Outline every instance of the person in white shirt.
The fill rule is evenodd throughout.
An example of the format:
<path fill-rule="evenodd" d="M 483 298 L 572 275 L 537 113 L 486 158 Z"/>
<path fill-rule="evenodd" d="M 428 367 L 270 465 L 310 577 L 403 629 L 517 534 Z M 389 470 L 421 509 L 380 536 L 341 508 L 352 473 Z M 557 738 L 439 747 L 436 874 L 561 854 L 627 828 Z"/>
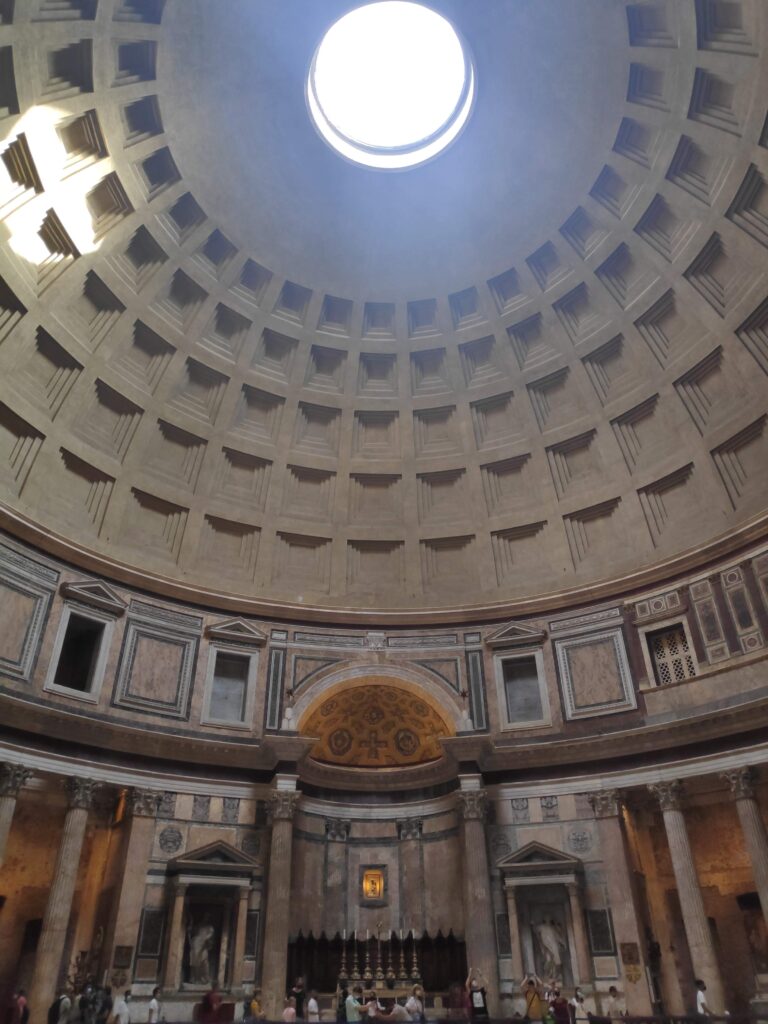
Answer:
<path fill-rule="evenodd" d="M 405 1004 L 405 1008 L 410 1015 L 413 1021 L 420 1021 L 424 1020 L 424 995 L 423 991 L 419 985 L 414 985 L 410 996 Z"/>
<path fill-rule="evenodd" d="M 704 981 L 697 978 L 695 983 L 697 988 L 696 1001 L 696 1011 L 699 1016 L 710 1017 L 712 1012 L 707 1003 L 705 994 L 706 992 L 706 985 Z"/>
<path fill-rule="evenodd" d="M 387 1021 L 410 1022 L 412 1018 L 407 1009 L 399 1004 L 394 1000 L 388 1010 L 378 1013 L 376 1017 L 380 1020 Z"/>
<path fill-rule="evenodd" d="M 320 1020 L 319 1004 L 317 998 L 317 994 L 315 990 L 311 990 L 306 1006 L 307 1021 L 311 1024 L 314 1022 L 319 1022 Z"/>
<path fill-rule="evenodd" d="M 609 992 L 608 999 L 605 1004 L 604 1012 L 606 1016 L 612 1019 L 616 1019 L 625 1015 L 625 1008 L 623 1003 L 615 986 L 609 986 Z"/>
<path fill-rule="evenodd" d="M 112 1018 L 113 1024 L 130 1024 L 131 1019 L 130 1014 L 129 1004 L 131 997 L 130 991 L 126 991 L 123 995 L 118 995 L 115 1000 L 112 1012 Z"/>
<path fill-rule="evenodd" d="M 160 1016 L 160 1001 L 159 1003 L 160 987 L 153 988 L 152 997 L 149 1004 L 148 1015 L 148 1024 L 159 1024 Z"/>
<path fill-rule="evenodd" d="M 572 1019 L 576 1022 L 589 1020 L 591 1015 L 596 1015 L 596 1008 L 593 1000 L 585 996 L 581 989 L 577 987 L 575 990 L 574 995 L 569 1002 L 569 1007 Z"/>
<path fill-rule="evenodd" d="M 362 986 L 356 985 L 351 993 L 347 996 L 345 1003 L 347 1024 L 358 1024 L 361 1018 L 360 1012 L 361 1008 L 359 1000 L 362 995 Z"/>

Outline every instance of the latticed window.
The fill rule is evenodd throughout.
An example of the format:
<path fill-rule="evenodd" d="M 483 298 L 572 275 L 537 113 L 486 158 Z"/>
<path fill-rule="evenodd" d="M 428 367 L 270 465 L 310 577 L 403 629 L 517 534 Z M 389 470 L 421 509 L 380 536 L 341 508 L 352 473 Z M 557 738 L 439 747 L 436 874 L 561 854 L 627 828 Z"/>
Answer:
<path fill-rule="evenodd" d="M 666 685 L 695 677 L 696 669 L 686 633 L 681 623 L 648 635 L 647 639 L 654 666 L 657 685 Z"/>

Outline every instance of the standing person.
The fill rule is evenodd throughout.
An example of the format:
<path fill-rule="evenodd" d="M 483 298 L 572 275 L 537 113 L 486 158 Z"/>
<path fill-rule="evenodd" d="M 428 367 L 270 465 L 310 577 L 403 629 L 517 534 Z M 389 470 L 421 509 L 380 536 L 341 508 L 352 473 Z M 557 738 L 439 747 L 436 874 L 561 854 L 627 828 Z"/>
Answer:
<path fill-rule="evenodd" d="M 248 1008 L 247 1017 L 253 1021 L 257 1021 L 264 1020 L 266 1016 L 262 1008 L 260 997 L 261 990 L 255 987 L 248 1003 Z"/>
<path fill-rule="evenodd" d="M 472 1019 L 485 1018 L 489 1018 L 489 1013 L 487 1003 L 487 998 L 483 975 L 478 971 L 473 968 L 470 968 L 465 987 L 469 997 L 469 1008 Z"/>
<path fill-rule="evenodd" d="M 65 990 L 56 998 L 49 1008 L 47 1018 L 47 1024 L 67 1024 L 72 1006 L 72 1002 L 68 994 Z"/>
<path fill-rule="evenodd" d="M 202 1003 L 202 1010 L 200 1016 L 201 1024 L 217 1024 L 219 1017 L 222 998 L 219 988 L 218 983 L 214 981 L 210 989 L 203 998 Z"/>
<path fill-rule="evenodd" d="M 712 1016 L 712 1011 L 708 1005 L 705 994 L 706 992 L 706 983 L 701 979 L 696 979 L 695 983 L 697 991 L 696 996 L 696 1014 L 703 1017 L 708 1017 Z"/>
<path fill-rule="evenodd" d="M 18 991 L 17 1003 L 19 1014 L 19 1020 L 20 1024 L 28 1024 L 30 1013 L 30 1009 L 25 989 L 21 988 Z"/>
<path fill-rule="evenodd" d="M 113 1003 L 111 988 L 110 986 L 106 986 L 97 991 L 97 1011 L 96 1018 L 97 1024 L 107 1024 L 112 1015 Z"/>
<path fill-rule="evenodd" d="M 337 1000 L 336 1019 L 337 1024 L 346 1024 L 347 1020 L 346 1000 L 348 999 L 349 993 L 348 988 L 344 987 L 340 990 Z"/>
<path fill-rule="evenodd" d="M 590 998 L 588 1001 L 581 989 L 577 987 L 572 998 L 569 1002 L 571 1017 L 574 1024 L 582 1024 L 590 1019 L 596 1012 L 594 1003 Z"/>
<path fill-rule="evenodd" d="M 361 1007 L 359 999 L 362 995 L 362 988 L 359 984 L 353 987 L 352 993 L 347 996 L 345 1001 L 346 1015 L 346 1021 L 350 1024 L 359 1024 L 361 1017 Z"/>
<path fill-rule="evenodd" d="M 113 1024 L 131 1024 L 131 1019 L 129 1005 L 131 998 L 131 992 L 128 990 L 122 994 L 118 994 L 113 1004 L 112 1017 Z"/>
<path fill-rule="evenodd" d="M 552 989 L 552 999 L 550 1005 L 550 1010 L 556 1024 L 570 1024 L 570 1011 L 568 1001 L 562 996 L 559 988 Z"/>
<path fill-rule="evenodd" d="M 294 997 L 290 996 L 285 999 L 282 1020 L 288 1024 L 293 1024 L 297 1020 L 296 1005 L 296 1001 Z"/>
<path fill-rule="evenodd" d="M 605 1006 L 605 1016 L 615 1020 L 625 1015 L 625 1009 L 623 1003 L 615 986 L 609 986 L 609 996 Z"/>
<path fill-rule="evenodd" d="M 452 1020 L 466 1020 L 466 992 L 463 986 L 459 982 L 455 982 L 450 985 L 448 996 L 448 1018 Z"/>
<path fill-rule="evenodd" d="M 544 1013 L 544 1005 L 541 992 L 541 981 L 538 976 L 528 974 L 524 979 L 525 1019 L 529 1021 L 538 1021 L 542 1020 Z"/>
<path fill-rule="evenodd" d="M 422 1022 L 426 1020 L 424 1008 L 424 993 L 422 988 L 418 985 L 414 985 L 411 994 L 405 1004 L 405 1008 L 410 1015 L 413 1021 Z"/>
<path fill-rule="evenodd" d="M 320 1020 L 319 1004 L 317 998 L 317 993 L 314 989 L 309 992 L 309 998 L 307 1002 L 307 1019 L 310 1024 L 314 1024 Z"/>
<path fill-rule="evenodd" d="M 155 987 L 152 992 L 152 997 L 149 1004 L 148 1011 L 148 1024 L 159 1024 L 160 1018 L 160 987 Z"/>
<path fill-rule="evenodd" d="M 304 1015 L 304 1006 L 306 993 L 305 993 L 303 977 L 298 976 L 289 994 L 295 1001 L 296 1015 L 297 1019 L 303 1019 Z"/>

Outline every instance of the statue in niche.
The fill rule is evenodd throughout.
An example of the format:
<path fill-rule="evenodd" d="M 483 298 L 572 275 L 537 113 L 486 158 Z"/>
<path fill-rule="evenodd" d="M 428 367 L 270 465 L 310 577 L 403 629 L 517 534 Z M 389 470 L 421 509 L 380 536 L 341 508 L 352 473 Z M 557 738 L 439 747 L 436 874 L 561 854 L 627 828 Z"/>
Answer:
<path fill-rule="evenodd" d="M 199 985 L 209 985 L 211 981 L 211 968 L 210 957 L 215 937 L 215 929 L 208 919 L 204 918 L 202 922 L 194 927 L 190 924 L 187 931 L 187 936 L 189 956 L 189 979 L 192 984 Z"/>
<path fill-rule="evenodd" d="M 562 951 L 568 948 L 561 924 L 552 919 L 542 919 L 539 923 L 534 925 L 533 930 L 539 949 L 541 959 L 542 977 L 549 979 L 558 979 L 562 977 L 563 969 Z"/>

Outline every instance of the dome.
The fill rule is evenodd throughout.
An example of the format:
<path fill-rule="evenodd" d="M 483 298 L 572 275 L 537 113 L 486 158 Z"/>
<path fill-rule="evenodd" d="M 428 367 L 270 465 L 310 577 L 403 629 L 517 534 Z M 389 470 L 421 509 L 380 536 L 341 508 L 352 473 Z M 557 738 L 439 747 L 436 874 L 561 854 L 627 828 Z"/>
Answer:
<path fill-rule="evenodd" d="M 764 512 L 765 323 L 764 128 L 757 11 L 729 22 L 716 3 L 671 13 L 662 5 L 606 1 L 433 5 L 463 39 L 478 68 L 474 109 L 459 140 L 429 163 L 394 174 L 354 165 L 336 154 L 315 131 L 305 104 L 306 77 L 318 42 L 347 6 L 280 0 L 114 2 L 109 17 L 73 3 L 40 6 L 34 51 L 5 49 L 3 373 L 2 384 L 6 522 L 59 552 L 154 588 L 210 594 L 239 606 L 388 609 L 499 607 L 602 587 L 612 590 L 731 543 Z M 23 6 L 5 36 L 24 32 Z"/>

